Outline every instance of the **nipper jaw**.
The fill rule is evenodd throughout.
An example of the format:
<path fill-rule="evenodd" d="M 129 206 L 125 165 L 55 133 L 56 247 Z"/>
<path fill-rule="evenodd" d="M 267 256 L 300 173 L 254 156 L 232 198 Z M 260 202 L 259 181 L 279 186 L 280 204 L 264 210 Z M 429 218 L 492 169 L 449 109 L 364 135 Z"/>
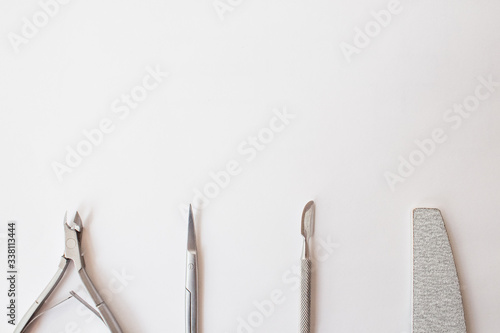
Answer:
<path fill-rule="evenodd" d="M 81 250 L 81 242 L 83 226 L 82 225 L 82 221 L 78 212 L 77 212 L 73 221 L 71 224 L 68 224 L 67 219 L 67 213 L 64 219 L 65 243 L 65 250 L 63 256 L 65 259 L 70 260 L 74 263 L 75 267 L 78 271 L 85 267 L 84 259 Z"/>

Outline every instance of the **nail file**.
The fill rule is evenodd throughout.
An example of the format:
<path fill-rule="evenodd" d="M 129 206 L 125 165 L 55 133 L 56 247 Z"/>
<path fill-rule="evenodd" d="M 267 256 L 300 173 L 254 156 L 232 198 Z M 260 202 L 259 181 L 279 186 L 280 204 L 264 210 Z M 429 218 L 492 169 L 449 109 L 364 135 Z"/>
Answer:
<path fill-rule="evenodd" d="M 463 305 L 459 282 L 454 259 L 444 222 L 441 213 L 438 209 L 418 208 L 413 211 L 413 326 L 413 333 L 466 333 Z"/>

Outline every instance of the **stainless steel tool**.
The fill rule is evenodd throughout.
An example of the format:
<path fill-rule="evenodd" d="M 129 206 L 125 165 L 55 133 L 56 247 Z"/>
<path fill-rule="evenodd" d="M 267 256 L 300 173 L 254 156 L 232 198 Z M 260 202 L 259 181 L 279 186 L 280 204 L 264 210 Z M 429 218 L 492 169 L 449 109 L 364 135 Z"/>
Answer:
<path fill-rule="evenodd" d="M 186 320 L 186 333 L 198 333 L 198 268 L 197 251 L 196 238 L 192 206 L 190 205 L 188 224 L 188 239 L 187 243 L 186 266 L 185 304 L 186 308 L 185 312 Z"/>
<path fill-rule="evenodd" d="M 58 270 L 48 285 L 23 317 L 15 329 L 13 333 L 20 333 L 25 332 L 28 326 L 39 317 L 41 308 L 55 289 L 63 277 L 70 262 L 73 262 L 78 273 L 84 285 L 94 302 L 98 312 L 92 308 L 81 299 L 82 303 L 89 308 L 102 319 L 112 333 L 122 333 L 120 326 L 92 282 L 85 269 L 85 263 L 83 254 L 81 251 L 81 240 L 83 228 L 80 216 L 77 212 L 71 226 L 67 221 L 67 214 L 64 218 L 65 242 L 65 251 L 61 259 Z M 75 298 L 80 298 L 72 294 Z"/>
<path fill-rule="evenodd" d="M 300 328 L 300 333 L 309 333 L 311 324 L 310 322 L 311 312 L 311 277 L 312 263 L 310 254 L 309 241 L 314 232 L 314 218 L 315 206 L 313 201 L 309 201 L 304 208 L 302 215 L 301 226 L 301 231 L 303 238 L 303 246 L 301 262 L 301 305 Z"/>
<path fill-rule="evenodd" d="M 412 321 L 413 333 L 466 333 L 466 327 L 462 299 L 458 277 L 454 259 L 448 236 L 441 213 L 438 209 L 418 208 L 413 211 L 413 308 Z"/>

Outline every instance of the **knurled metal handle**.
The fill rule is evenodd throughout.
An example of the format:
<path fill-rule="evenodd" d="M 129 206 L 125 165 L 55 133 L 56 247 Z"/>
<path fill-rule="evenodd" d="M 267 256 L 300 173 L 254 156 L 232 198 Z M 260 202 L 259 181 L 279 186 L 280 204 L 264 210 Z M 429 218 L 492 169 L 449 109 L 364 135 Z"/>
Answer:
<path fill-rule="evenodd" d="M 301 262 L 301 306 L 300 329 L 300 333 L 310 333 L 310 327 L 311 289 L 311 269 L 312 263 L 310 259 L 302 259 Z"/>

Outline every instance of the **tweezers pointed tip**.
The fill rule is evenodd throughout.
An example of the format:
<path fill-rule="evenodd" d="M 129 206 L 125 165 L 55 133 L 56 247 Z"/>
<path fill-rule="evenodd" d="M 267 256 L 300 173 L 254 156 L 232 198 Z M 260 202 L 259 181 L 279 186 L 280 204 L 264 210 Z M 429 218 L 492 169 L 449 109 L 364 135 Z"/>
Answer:
<path fill-rule="evenodd" d="M 190 205 L 188 223 L 188 243 L 187 245 L 188 251 L 195 252 L 196 252 L 196 237 L 194 225 L 194 219 L 193 214 L 192 205 Z"/>
<path fill-rule="evenodd" d="M 194 216 L 192 206 L 190 203 L 189 210 L 188 221 L 188 225 L 191 227 L 192 224 L 194 229 Z"/>

